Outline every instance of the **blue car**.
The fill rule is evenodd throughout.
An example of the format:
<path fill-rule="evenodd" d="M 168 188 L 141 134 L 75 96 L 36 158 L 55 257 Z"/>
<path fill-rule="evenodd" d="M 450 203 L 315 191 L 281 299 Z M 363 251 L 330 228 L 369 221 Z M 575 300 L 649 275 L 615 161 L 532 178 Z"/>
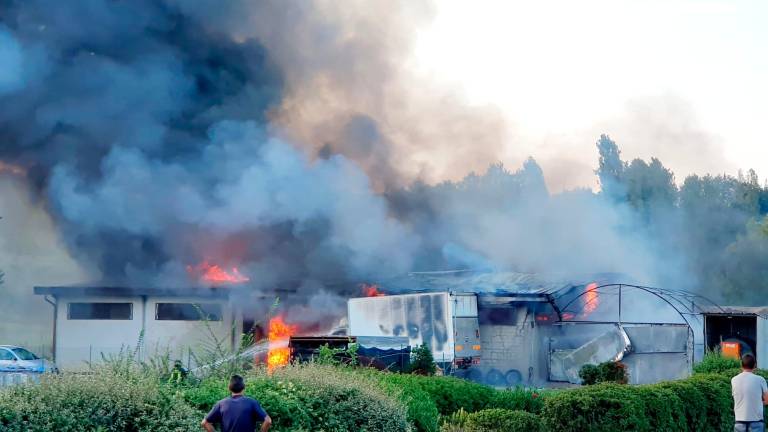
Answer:
<path fill-rule="evenodd" d="M 58 372 L 57 367 L 52 362 L 40 358 L 30 351 L 22 347 L 7 345 L 0 345 L 0 372 L 33 373 Z"/>

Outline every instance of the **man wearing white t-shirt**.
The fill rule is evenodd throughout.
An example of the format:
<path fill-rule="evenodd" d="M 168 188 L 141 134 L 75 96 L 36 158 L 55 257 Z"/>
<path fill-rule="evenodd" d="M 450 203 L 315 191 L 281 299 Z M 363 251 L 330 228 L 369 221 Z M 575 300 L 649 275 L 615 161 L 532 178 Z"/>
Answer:
<path fill-rule="evenodd" d="M 742 368 L 742 372 L 731 380 L 734 403 L 735 422 L 734 429 L 735 432 L 765 432 L 765 427 L 763 413 L 763 406 L 768 404 L 768 386 L 765 379 L 753 373 L 756 363 L 755 357 L 751 354 L 746 354 L 741 358 Z"/>

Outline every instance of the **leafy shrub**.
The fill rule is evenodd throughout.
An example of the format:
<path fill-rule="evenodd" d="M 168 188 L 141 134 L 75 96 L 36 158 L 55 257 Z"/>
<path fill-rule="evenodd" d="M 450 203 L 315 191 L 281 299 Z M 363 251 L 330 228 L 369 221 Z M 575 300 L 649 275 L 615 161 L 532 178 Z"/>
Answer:
<path fill-rule="evenodd" d="M 472 413 L 487 408 L 497 394 L 497 390 L 487 386 L 451 377 L 430 377 L 424 376 L 388 374 L 385 379 L 404 387 L 416 387 L 426 392 L 436 405 L 439 415 L 449 415 L 461 409 Z"/>
<path fill-rule="evenodd" d="M 547 398 L 541 415 L 545 424 L 549 429 L 567 432 L 574 432 L 587 430 L 597 432 L 622 430 L 627 431 L 649 431 L 648 420 L 643 412 L 644 408 L 642 401 L 632 395 L 630 391 L 632 387 L 610 383 L 575 389 L 559 392 Z"/>
<path fill-rule="evenodd" d="M 407 417 L 416 427 L 419 432 L 435 432 L 438 428 L 438 419 L 439 413 L 435 402 L 431 395 L 426 392 L 419 385 L 413 385 L 416 376 L 399 374 L 381 373 L 374 371 L 370 371 L 374 378 L 378 380 L 380 386 L 390 394 L 398 394 L 401 401 L 407 405 Z"/>
<path fill-rule="evenodd" d="M 355 431 L 410 431 L 411 426 L 406 415 L 407 407 L 401 400 L 401 395 L 394 390 L 386 392 L 379 383 L 367 376 L 349 373 L 340 368 L 312 364 L 284 367 L 269 375 L 262 370 L 255 371 L 247 377 L 246 394 L 258 399 L 273 419 L 275 431 L 314 430 Z M 226 381 L 222 379 L 208 379 L 195 388 L 188 388 L 184 394 L 185 399 L 201 411 L 208 411 L 216 401 L 227 396 Z"/>
<path fill-rule="evenodd" d="M 707 351 L 704 356 L 703 360 L 693 366 L 694 373 L 721 373 L 739 369 L 742 365 L 738 359 L 723 356 L 720 351 Z"/>
<path fill-rule="evenodd" d="M 528 412 L 500 409 L 489 409 L 469 414 L 466 419 L 465 428 L 466 432 L 539 432 L 543 429 L 541 422 L 537 416 Z"/>
<path fill-rule="evenodd" d="M 665 382 L 656 384 L 657 387 L 667 390 L 674 394 L 681 403 L 678 413 L 682 417 L 685 426 L 678 430 L 694 432 L 707 429 L 707 404 L 706 397 L 696 385 L 688 380 L 679 380 L 681 381 Z"/>
<path fill-rule="evenodd" d="M 718 374 L 699 374 L 685 380 L 694 385 L 704 397 L 707 410 L 706 420 L 707 424 L 700 430 L 705 431 L 712 431 L 731 430 L 733 427 L 733 402 L 729 377 Z"/>
<path fill-rule="evenodd" d="M 461 409 L 447 416 L 441 417 L 441 425 L 440 432 L 463 432 L 467 423 L 470 413 L 467 413 L 465 410 Z"/>
<path fill-rule="evenodd" d="M 486 404 L 485 408 L 499 408 L 511 410 L 520 410 L 532 413 L 538 413 L 542 410 L 544 403 L 544 397 L 548 392 L 537 390 L 533 390 L 517 387 L 519 388 L 497 391 L 492 395 L 490 401 Z"/>
<path fill-rule="evenodd" d="M 436 372 L 436 367 L 431 350 L 427 344 L 423 344 L 413 349 L 410 369 L 412 373 L 423 375 L 434 375 Z"/>
<path fill-rule="evenodd" d="M 552 430 L 571 432 L 586 430 L 598 432 L 618 430 L 633 431 L 695 431 L 710 432 L 730 430 L 733 426 L 732 403 L 730 377 L 722 374 L 699 374 L 687 379 L 650 385 L 630 386 L 607 383 L 555 392 L 545 398 L 541 417 L 545 425 Z"/>
<path fill-rule="evenodd" d="M 597 365 L 587 364 L 583 366 L 579 371 L 579 376 L 582 380 L 582 383 L 586 385 L 592 385 L 607 382 L 613 382 L 621 384 L 626 384 L 628 381 L 627 366 L 620 362 L 608 361 L 610 362 L 604 362 Z"/>
<path fill-rule="evenodd" d="M 650 430 L 655 431 L 683 431 L 686 427 L 686 417 L 684 409 L 684 403 L 677 394 L 669 389 L 659 385 L 649 385 L 643 386 L 631 387 L 633 394 L 643 403 L 645 416 L 648 418 Z"/>
<path fill-rule="evenodd" d="M 141 378 L 127 378 L 102 369 L 91 375 L 54 375 L 42 377 L 39 385 L 25 385 L 8 388 L 0 392 L 0 431 L 6 432 L 81 431 L 154 431 L 163 432 L 197 430 L 201 416 L 173 392 L 153 379 Z"/>

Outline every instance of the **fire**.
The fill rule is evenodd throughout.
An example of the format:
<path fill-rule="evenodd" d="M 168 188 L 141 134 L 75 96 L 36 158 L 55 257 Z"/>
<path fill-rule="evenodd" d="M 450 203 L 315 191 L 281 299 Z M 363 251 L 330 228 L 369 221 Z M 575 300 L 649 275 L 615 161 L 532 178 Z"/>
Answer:
<path fill-rule="evenodd" d="M 375 284 L 366 284 L 364 283 L 360 285 L 364 296 L 369 297 L 385 296 L 385 294 L 379 290 L 379 286 Z"/>
<path fill-rule="evenodd" d="M 298 327 L 296 325 L 286 324 L 282 316 L 279 315 L 270 319 L 269 324 L 268 337 L 269 343 L 268 347 L 269 349 L 267 361 L 268 371 L 272 372 L 275 368 L 287 365 L 290 359 L 290 349 L 288 346 L 290 336 L 294 335 L 297 331 Z"/>
<path fill-rule="evenodd" d="M 590 283 L 586 288 L 584 296 L 585 301 L 584 308 L 584 315 L 586 316 L 592 313 L 598 308 L 599 304 L 599 296 L 597 291 L 598 285 L 597 283 Z"/>
<path fill-rule="evenodd" d="M 197 277 L 202 281 L 214 283 L 241 283 L 249 281 L 250 279 L 240 273 L 237 267 L 232 267 L 230 271 L 226 271 L 218 265 L 208 263 L 207 260 L 195 266 L 188 266 L 187 271 L 192 275 Z"/>

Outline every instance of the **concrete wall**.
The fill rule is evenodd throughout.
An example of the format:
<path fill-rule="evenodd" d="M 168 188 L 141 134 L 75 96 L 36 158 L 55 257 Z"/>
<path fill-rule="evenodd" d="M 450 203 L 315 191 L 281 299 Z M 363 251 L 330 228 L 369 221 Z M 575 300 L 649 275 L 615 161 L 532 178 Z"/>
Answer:
<path fill-rule="evenodd" d="M 149 297 L 146 302 L 145 343 L 147 355 L 151 355 L 168 352 L 175 359 L 180 359 L 187 365 L 190 349 L 196 353 L 211 349 L 217 339 L 225 348 L 232 348 L 232 337 L 234 312 L 227 302 L 222 300 L 203 300 L 190 297 L 184 298 L 157 298 Z M 222 309 L 222 321 L 185 321 L 155 320 L 156 303 L 183 303 L 220 304 Z M 239 337 L 241 330 L 240 326 L 234 326 L 235 334 Z"/>
<path fill-rule="evenodd" d="M 190 359 L 189 350 L 199 353 L 212 344 L 213 339 L 212 334 L 228 349 L 232 347 L 232 333 L 233 325 L 237 325 L 236 315 L 226 300 L 217 300 L 194 298 L 121 297 L 117 298 L 99 297 L 60 297 L 58 303 L 56 337 L 56 363 L 62 370 L 87 370 L 89 361 L 99 361 L 103 355 L 115 355 L 122 349 L 134 350 L 144 329 L 143 345 L 138 353 L 140 357 L 145 359 L 149 356 L 168 353 L 174 359 L 181 359 L 186 364 Z M 185 321 L 160 321 L 155 319 L 155 310 L 157 302 L 180 303 L 221 303 L 223 315 L 222 320 L 217 322 Z M 132 320 L 68 320 L 68 306 L 69 302 L 113 302 L 134 304 Z M 235 327 L 235 333 L 239 334 L 239 328 Z"/>
<path fill-rule="evenodd" d="M 57 309 L 56 332 L 56 362 L 60 368 L 69 369 L 84 369 L 88 367 L 87 362 L 101 360 L 101 352 L 106 355 L 118 353 L 122 347 L 130 345 L 135 347 L 140 336 L 142 328 L 142 316 L 143 310 L 141 297 L 122 297 L 116 298 L 102 297 L 98 298 L 88 297 L 67 297 L 59 300 Z M 133 303 L 133 320 L 68 320 L 68 304 L 71 302 Z"/>
<path fill-rule="evenodd" d="M 538 381 L 539 346 L 537 336 L 537 326 L 531 326 L 532 314 L 527 315 L 525 307 L 515 308 L 513 319 L 502 325 L 481 323 L 480 330 L 482 349 L 482 358 L 478 369 L 482 372 L 482 382 L 497 386 L 513 386 L 519 384 L 528 384 L 530 371 L 530 381 Z"/>

